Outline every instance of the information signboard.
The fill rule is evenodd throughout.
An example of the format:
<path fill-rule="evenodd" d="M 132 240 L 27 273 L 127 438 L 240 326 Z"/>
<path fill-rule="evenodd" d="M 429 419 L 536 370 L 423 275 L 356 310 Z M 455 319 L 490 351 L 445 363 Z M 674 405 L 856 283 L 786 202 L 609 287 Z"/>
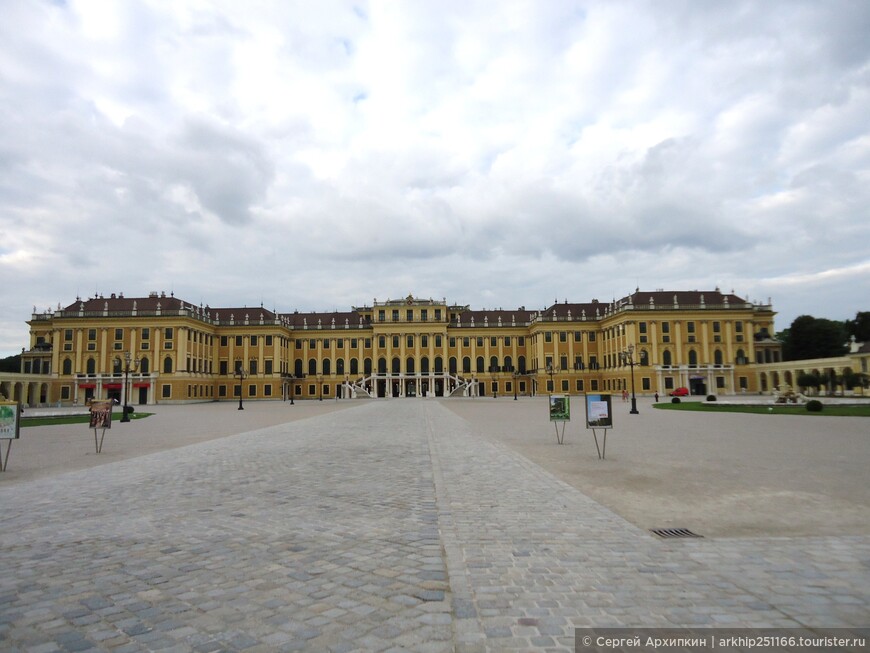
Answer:
<path fill-rule="evenodd" d="M 606 452 L 606 444 L 607 430 L 613 428 L 613 415 L 612 410 L 611 395 L 607 394 L 586 394 L 586 428 L 592 430 L 599 458 L 604 460 Z M 596 429 L 603 429 L 603 446 L 599 447 Z"/>
<path fill-rule="evenodd" d="M 0 439 L 4 439 L 8 440 L 5 453 L 0 448 L 0 471 L 5 471 L 7 466 L 12 440 L 20 438 L 20 422 L 21 410 L 18 402 L 0 401 Z"/>
<path fill-rule="evenodd" d="M 586 394 L 586 400 L 587 428 L 602 428 L 604 429 L 613 427 L 612 412 L 611 395 L 607 394 Z"/>

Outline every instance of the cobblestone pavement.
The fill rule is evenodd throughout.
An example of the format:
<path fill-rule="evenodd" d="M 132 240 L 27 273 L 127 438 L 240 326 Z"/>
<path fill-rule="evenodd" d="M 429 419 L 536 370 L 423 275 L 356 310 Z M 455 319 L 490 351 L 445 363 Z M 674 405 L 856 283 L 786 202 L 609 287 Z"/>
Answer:
<path fill-rule="evenodd" d="M 368 401 L 350 409 L 208 442 L 0 488 L 4 524 L 0 538 L 0 649 L 7 651 L 398 651 L 573 651 L 575 626 L 752 626 L 867 627 L 870 623 L 870 537 L 658 540 L 504 446 L 473 436 L 467 423 L 437 401 Z"/>

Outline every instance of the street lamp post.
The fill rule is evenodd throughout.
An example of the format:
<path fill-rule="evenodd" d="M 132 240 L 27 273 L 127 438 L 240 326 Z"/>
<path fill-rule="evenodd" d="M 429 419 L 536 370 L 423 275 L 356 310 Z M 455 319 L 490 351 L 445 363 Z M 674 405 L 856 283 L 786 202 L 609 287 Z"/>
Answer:
<path fill-rule="evenodd" d="M 635 363 L 633 358 L 634 348 L 634 344 L 629 344 L 626 350 L 619 354 L 623 364 L 627 364 L 630 366 L 631 374 L 631 407 L 630 414 L 639 414 L 636 404 L 634 371 L 633 370 Z"/>
<path fill-rule="evenodd" d="M 243 379 L 247 376 L 242 366 L 242 362 L 238 360 L 235 375 L 238 375 L 239 379 L 239 405 L 237 410 L 244 410 L 243 403 Z"/>
<path fill-rule="evenodd" d="M 130 419 L 128 411 L 128 378 L 130 372 L 138 370 L 140 364 L 140 360 L 133 361 L 131 352 L 127 351 L 124 355 L 125 364 L 124 373 L 124 386 L 123 391 L 124 395 L 123 414 L 120 421 L 123 422 L 130 422 Z"/>
<path fill-rule="evenodd" d="M 550 381 L 548 389 L 548 394 L 552 394 L 555 390 L 554 381 L 554 373 L 558 371 L 551 363 L 546 364 L 546 371 L 550 377 Z"/>
<path fill-rule="evenodd" d="M 514 399 L 516 402 L 517 398 L 517 388 L 519 376 L 518 372 L 514 371 L 513 374 L 513 381 Z"/>
<path fill-rule="evenodd" d="M 319 394 L 319 401 L 321 401 L 322 403 L 323 397 L 323 386 L 322 382 L 323 378 L 321 375 L 318 375 L 317 380 L 318 380 Z"/>

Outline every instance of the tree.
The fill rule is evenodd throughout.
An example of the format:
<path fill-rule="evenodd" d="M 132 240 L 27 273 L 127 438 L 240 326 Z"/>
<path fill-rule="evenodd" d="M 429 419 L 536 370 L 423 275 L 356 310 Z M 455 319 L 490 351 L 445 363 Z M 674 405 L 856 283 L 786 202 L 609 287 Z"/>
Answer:
<path fill-rule="evenodd" d="M 870 341 L 870 312 L 857 312 L 854 320 L 846 320 L 847 335 L 855 337 L 858 342 L 865 342 Z"/>
<path fill-rule="evenodd" d="M 15 373 L 20 372 L 20 362 L 21 358 L 20 354 L 15 355 L 0 359 L 0 372 L 13 372 Z"/>
<path fill-rule="evenodd" d="M 786 339 L 783 343 L 783 360 L 799 360 L 843 356 L 847 351 L 847 330 L 844 322 L 803 315 L 795 319 L 787 331 Z"/>
<path fill-rule="evenodd" d="M 816 374 L 810 373 L 803 373 L 798 375 L 796 380 L 799 387 L 805 390 L 812 389 L 818 389 L 821 384 L 820 378 Z"/>

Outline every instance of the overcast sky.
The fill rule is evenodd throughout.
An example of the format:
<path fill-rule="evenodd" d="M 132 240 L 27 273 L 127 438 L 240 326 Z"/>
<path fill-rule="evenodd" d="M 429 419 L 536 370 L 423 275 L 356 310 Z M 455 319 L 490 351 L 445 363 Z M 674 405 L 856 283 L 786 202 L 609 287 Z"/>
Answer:
<path fill-rule="evenodd" d="M 376 2 L 4 0 L 0 32 L 0 356 L 27 347 L 30 314 L 99 293 L 138 296 L 156 290 L 213 306 L 263 305 L 279 311 L 340 309 L 412 294 L 484 308 L 542 308 L 553 301 L 611 300 L 635 290 L 719 288 L 775 305 L 778 331 L 802 313 L 844 320 L 870 307 L 870 2 L 720 2 L 416 1 Z"/>

